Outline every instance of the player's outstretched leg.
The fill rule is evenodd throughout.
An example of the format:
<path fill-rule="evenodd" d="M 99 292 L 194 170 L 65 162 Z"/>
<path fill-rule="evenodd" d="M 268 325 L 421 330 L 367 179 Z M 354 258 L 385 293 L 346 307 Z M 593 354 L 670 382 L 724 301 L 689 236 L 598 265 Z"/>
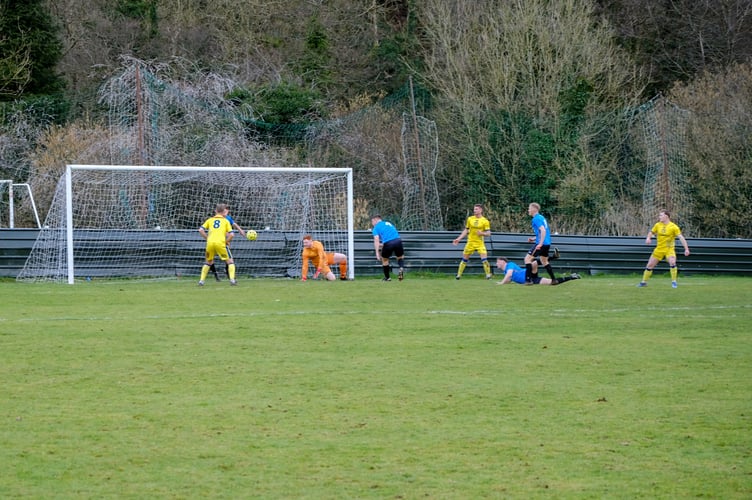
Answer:
<path fill-rule="evenodd" d="M 576 273 L 572 273 L 568 276 L 553 279 L 552 281 L 552 285 L 558 285 L 565 282 L 573 280 L 581 279 L 580 275 Z"/>

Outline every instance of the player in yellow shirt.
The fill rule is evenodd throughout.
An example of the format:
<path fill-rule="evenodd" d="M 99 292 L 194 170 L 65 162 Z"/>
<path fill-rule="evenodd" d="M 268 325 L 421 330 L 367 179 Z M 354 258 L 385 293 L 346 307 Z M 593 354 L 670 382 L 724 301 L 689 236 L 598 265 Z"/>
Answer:
<path fill-rule="evenodd" d="M 676 265 L 675 241 L 678 237 L 684 248 L 684 255 L 689 257 L 690 251 L 687 242 L 678 226 L 670 220 L 670 213 L 664 210 L 659 213 L 659 220 L 651 229 L 648 233 L 645 242 L 647 245 L 651 244 L 652 237 L 656 236 L 656 245 L 649 259 L 643 274 L 642 280 L 637 287 L 643 287 L 647 286 L 647 281 L 651 276 L 654 268 L 659 262 L 665 258 L 669 264 L 672 283 L 672 288 L 677 288 L 677 279 L 678 271 Z"/>
<path fill-rule="evenodd" d="M 199 229 L 199 232 L 206 241 L 205 262 L 202 268 L 200 277 L 199 286 L 204 286 L 205 281 L 215 257 L 218 256 L 228 265 L 228 274 L 231 285 L 236 285 L 234 261 L 228 251 L 227 245 L 232 239 L 234 235 L 233 229 L 231 224 L 225 216 L 227 209 L 226 204 L 217 204 L 214 216 L 206 220 Z"/>
<path fill-rule="evenodd" d="M 303 242 L 301 280 L 306 282 L 308 273 L 309 261 L 316 269 L 313 279 L 317 279 L 321 272 L 327 280 L 332 281 L 337 280 L 334 274 L 331 270 L 330 265 L 338 264 L 341 281 L 347 279 L 347 258 L 345 254 L 331 252 L 327 253 L 324 248 L 321 242 L 312 239 L 311 235 L 304 235 Z"/>
<path fill-rule="evenodd" d="M 245 230 L 236 223 L 234 219 L 230 214 L 230 207 L 225 204 L 225 210 L 224 214 L 230 223 L 233 228 L 233 230 L 239 232 L 245 239 L 247 236 Z M 210 267 L 210 271 L 215 277 L 216 281 L 221 281 L 213 261 Z M 225 270 L 228 277 L 229 277 L 229 267 L 227 262 L 225 262 Z M 232 253 L 228 242 L 227 248 L 230 259 L 232 259 Z"/>
<path fill-rule="evenodd" d="M 482 264 L 485 271 L 486 279 L 492 279 L 491 267 L 487 259 L 487 251 L 485 245 L 485 237 L 491 237 L 490 222 L 483 215 L 483 206 L 480 204 L 475 204 L 473 210 L 473 215 L 467 218 L 465 227 L 462 232 L 452 243 L 456 246 L 467 234 L 467 241 L 463 251 L 463 255 L 457 272 L 456 279 L 460 279 L 469 261 L 470 256 L 477 251 L 481 259 Z"/>

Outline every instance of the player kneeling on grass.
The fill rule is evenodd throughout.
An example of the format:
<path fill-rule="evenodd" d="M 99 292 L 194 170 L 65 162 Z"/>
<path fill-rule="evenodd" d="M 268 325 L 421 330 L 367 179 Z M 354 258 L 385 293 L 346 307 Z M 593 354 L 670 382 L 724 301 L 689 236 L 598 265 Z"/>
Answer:
<path fill-rule="evenodd" d="M 580 279 L 579 274 L 573 273 L 568 276 L 550 279 L 539 277 L 537 273 L 538 269 L 537 262 L 533 262 L 532 268 L 533 272 L 531 281 L 526 281 L 526 269 L 519 266 L 511 261 L 506 257 L 498 257 L 496 266 L 505 275 L 502 281 L 496 283 L 500 285 L 511 283 L 523 284 L 557 285 L 571 280 Z"/>
<path fill-rule="evenodd" d="M 312 279 L 317 279 L 322 272 L 326 280 L 333 281 L 337 279 L 329 266 L 335 264 L 339 265 L 340 280 L 347 280 L 347 256 L 341 253 L 326 252 L 322 243 L 312 239 L 311 235 L 304 235 L 303 242 L 301 280 L 306 282 L 307 278 L 309 261 L 316 269 Z"/>
<path fill-rule="evenodd" d="M 206 278 L 216 255 L 228 265 L 228 274 L 231 285 L 236 285 L 235 274 L 235 267 L 234 262 L 229 253 L 227 246 L 234 236 L 232 225 L 225 217 L 226 204 L 217 204 L 215 212 L 215 216 L 206 220 L 199 229 L 199 232 L 206 241 L 205 262 L 202 267 L 199 286 L 203 286 Z"/>

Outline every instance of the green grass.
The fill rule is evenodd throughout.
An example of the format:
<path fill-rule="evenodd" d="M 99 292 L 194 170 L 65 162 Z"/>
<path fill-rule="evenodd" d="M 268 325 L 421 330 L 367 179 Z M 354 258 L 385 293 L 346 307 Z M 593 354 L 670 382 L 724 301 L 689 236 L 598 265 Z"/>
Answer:
<path fill-rule="evenodd" d="M 35 285 L 0 282 L 0 497 L 50 498 L 608 498 L 752 498 L 752 279 L 696 276 L 680 278 L 680 288 L 672 290 L 666 275 L 655 275 L 646 289 L 635 288 L 638 277 L 590 277 L 556 287 L 497 286 L 478 277 L 414 278 L 386 284 L 373 277 L 335 283 L 276 280 L 242 280 L 237 288 L 211 281 L 201 289 L 191 280 L 144 282 L 84 282 L 73 285 Z"/>

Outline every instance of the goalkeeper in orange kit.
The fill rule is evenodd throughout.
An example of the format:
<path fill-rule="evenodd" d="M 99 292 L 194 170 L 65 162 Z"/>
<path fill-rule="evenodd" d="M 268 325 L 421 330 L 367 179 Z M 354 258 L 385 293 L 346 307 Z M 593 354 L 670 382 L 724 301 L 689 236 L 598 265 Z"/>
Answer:
<path fill-rule="evenodd" d="M 336 264 L 339 266 L 340 280 L 347 280 L 347 256 L 340 253 L 326 252 L 323 245 L 320 241 L 313 240 L 311 235 L 304 235 L 303 241 L 301 280 L 306 282 L 309 265 L 309 261 L 316 269 L 313 278 L 316 279 L 322 273 L 327 280 L 332 281 L 337 280 L 334 274 L 331 270 L 330 266 Z"/>

